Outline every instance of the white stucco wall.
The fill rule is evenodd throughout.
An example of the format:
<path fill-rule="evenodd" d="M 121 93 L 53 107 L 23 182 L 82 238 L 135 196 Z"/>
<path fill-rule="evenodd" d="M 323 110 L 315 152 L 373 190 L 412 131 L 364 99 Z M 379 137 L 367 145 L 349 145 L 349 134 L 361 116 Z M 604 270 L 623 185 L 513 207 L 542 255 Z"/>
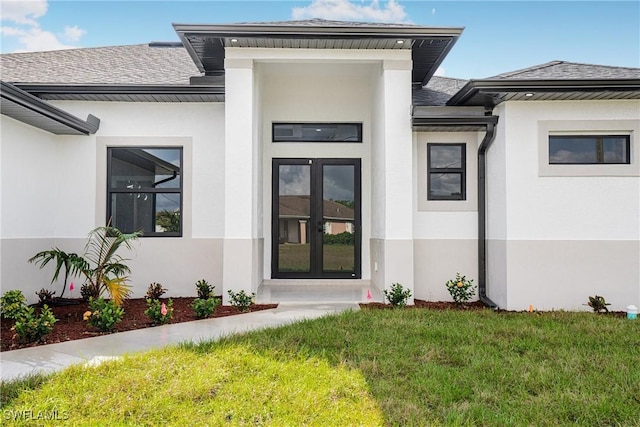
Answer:
<path fill-rule="evenodd" d="M 489 239 L 489 297 L 511 309 L 525 309 L 530 304 L 541 309 L 583 309 L 589 295 L 600 294 L 612 303 L 612 308 L 620 310 L 632 303 L 640 304 L 640 166 L 638 162 L 640 101 L 581 101 L 577 102 L 509 102 L 502 108 L 499 135 L 489 151 Z M 604 132 L 631 131 L 632 165 L 622 167 L 636 171 L 624 176 L 546 176 L 539 163 L 548 163 L 546 159 L 539 159 L 539 144 L 547 141 L 547 135 L 539 135 L 540 123 L 551 120 L 563 131 L 579 133 L 582 129 L 566 129 L 562 122 L 585 123 L 599 123 Z M 505 279 L 507 292 L 501 291 Z"/>
<path fill-rule="evenodd" d="M 150 282 L 159 282 L 169 289 L 168 296 L 195 295 L 195 280 L 205 278 L 221 292 L 222 270 L 222 240 L 224 233 L 223 199 L 224 195 L 224 105 L 197 103 L 147 103 L 58 101 L 53 104 L 79 117 L 86 117 L 90 112 L 101 119 L 101 127 L 95 136 L 58 136 L 47 133 L 2 116 L 3 187 L 2 246 L 2 261 L 2 290 L 16 288 L 12 283 L 20 283 L 29 299 L 35 290 L 45 287 L 60 290 L 62 284 L 48 286 L 53 269 L 42 272 L 36 267 L 26 263 L 26 259 L 39 251 L 58 246 L 63 250 L 81 252 L 90 229 L 104 224 L 106 212 L 106 147 L 113 145 L 161 145 L 173 140 L 184 141 L 184 229 L 182 238 L 141 238 L 134 253 L 121 254 L 129 259 L 134 296 L 143 296 Z M 6 176 L 27 176 L 21 191 L 15 186 L 8 188 Z M 34 278 L 34 271 L 41 275 Z"/>

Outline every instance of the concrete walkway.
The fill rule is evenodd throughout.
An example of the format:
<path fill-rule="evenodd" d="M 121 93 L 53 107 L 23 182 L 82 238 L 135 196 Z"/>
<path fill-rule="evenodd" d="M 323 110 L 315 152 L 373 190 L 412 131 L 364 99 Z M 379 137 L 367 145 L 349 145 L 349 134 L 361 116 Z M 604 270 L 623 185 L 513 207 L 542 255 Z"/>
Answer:
<path fill-rule="evenodd" d="M 143 351 L 188 341 L 214 340 L 231 334 L 284 325 L 304 319 L 311 319 L 348 310 L 359 310 L 359 305 L 354 302 L 331 302 L 327 303 L 280 303 L 278 308 L 239 315 L 160 326 L 66 342 L 4 352 L 0 352 L 0 380 L 5 381 L 36 372 L 54 372 L 74 364 L 87 363 L 94 364 L 106 359 L 111 359 L 124 354 Z"/>

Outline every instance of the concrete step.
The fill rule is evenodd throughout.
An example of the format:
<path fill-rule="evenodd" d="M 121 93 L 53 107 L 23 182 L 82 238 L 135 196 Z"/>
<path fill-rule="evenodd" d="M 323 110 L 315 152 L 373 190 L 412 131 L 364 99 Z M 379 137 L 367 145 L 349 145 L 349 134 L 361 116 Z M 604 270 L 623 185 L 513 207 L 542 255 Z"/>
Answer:
<path fill-rule="evenodd" d="M 265 280 L 258 290 L 256 297 L 256 303 L 310 302 L 317 303 L 342 302 L 382 302 L 382 293 L 368 280 L 344 280 L 338 279 L 334 280 L 320 279 L 274 279 Z M 370 292 L 371 299 L 366 298 Z"/>

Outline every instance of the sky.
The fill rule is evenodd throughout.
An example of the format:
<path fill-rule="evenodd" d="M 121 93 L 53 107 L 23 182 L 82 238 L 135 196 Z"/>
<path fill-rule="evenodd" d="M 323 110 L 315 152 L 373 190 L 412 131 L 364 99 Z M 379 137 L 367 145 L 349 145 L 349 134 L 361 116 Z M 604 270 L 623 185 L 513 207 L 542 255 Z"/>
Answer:
<path fill-rule="evenodd" d="M 555 60 L 627 67 L 640 67 L 640 1 L 489 1 L 365 0 L 249 1 L 238 0 L 228 1 L 128 1 L 0 0 L 1 32 L 0 52 L 4 53 L 148 43 L 154 41 L 179 41 L 171 23 L 206 23 L 210 24 L 318 18 L 336 20 L 402 23 L 439 27 L 465 27 L 463 34 L 438 70 L 437 75 L 460 78 L 483 78 Z"/>

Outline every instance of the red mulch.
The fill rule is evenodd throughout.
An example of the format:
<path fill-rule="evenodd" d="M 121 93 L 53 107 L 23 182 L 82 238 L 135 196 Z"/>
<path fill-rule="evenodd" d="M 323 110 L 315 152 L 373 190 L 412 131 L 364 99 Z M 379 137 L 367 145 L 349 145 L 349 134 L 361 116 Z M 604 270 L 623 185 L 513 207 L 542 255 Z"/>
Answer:
<path fill-rule="evenodd" d="M 83 315 L 88 309 L 88 302 L 81 302 L 80 304 L 72 305 L 55 306 L 51 307 L 57 321 L 54 326 L 53 331 L 44 337 L 43 342 L 37 343 L 21 343 L 11 328 L 13 324 L 12 320 L 3 320 L 0 326 L 1 334 L 0 351 L 5 351 L 28 347 L 62 342 L 103 335 L 109 333 L 103 333 L 89 326 L 83 319 Z M 145 298 L 126 300 L 123 304 L 125 313 L 121 322 L 116 325 L 114 332 L 119 332 L 152 327 L 150 320 L 144 313 L 147 307 Z M 172 299 L 174 308 L 173 317 L 169 324 L 198 320 L 190 306 L 194 298 L 178 297 Z M 213 317 L 222 317 L 240 314 L 239 310 L 232 306 L 218 306 Z M 278 307 L 277 304 L 255 304 L 251 306 L 251 312 Z"/>

